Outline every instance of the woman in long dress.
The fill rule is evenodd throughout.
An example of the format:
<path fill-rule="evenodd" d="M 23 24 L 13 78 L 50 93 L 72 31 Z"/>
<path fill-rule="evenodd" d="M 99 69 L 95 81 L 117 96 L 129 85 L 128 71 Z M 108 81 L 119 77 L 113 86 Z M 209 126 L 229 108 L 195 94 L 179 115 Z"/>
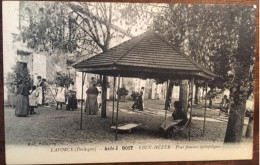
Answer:
<path fill-rule="evenodd" d="M 96 84 L 93 84 L 91 87 L 90 86 L 86 92 L 87 94 L 86 105 L 86 109 L 84 110 L 90 114 L 94 115 L 97 114 L 98 108 L 98 104 L 97 99 L 99 91 L 98 90 L 96 87 Z"/>
<path fill-rule="evenodd" d="M 29 112 L 32 116 L 32 114 L 36 114 L 36 111 L 35 113 L 34 108 L 37 108 L 37 98 L 39 94 L 37 90 L 36 91 L 36 86 L 32 86 L 32 90 L 29 96 Z"/>
<path fill-rule="evenodd" d="M 102 105 L 102 93 L 101 95 L 102 90 L 101 86 L 98 86 L 97 88 L 99 93 L 97 98 L 98 102 L 98 108 L 101 109 Z"/>
<path fill-rule="evenodd" d="M 62 108 L 62 104 L 65 104 L 65 98 L 66 90 L 64 86 L 62 84 L 61 86 L 57 88 L 56 99 L 57 105 L 56 110 L 58 110 L 58 106 L 60 105 L 60 111 Z"/>
<path fill-rule="evenodd" d="M 37 79 L 38 79 L 37 86 L 37 91 L 39 94 L 39 96 L 37 98 L 37 103 L 38 105 L 42 105 L 43 104 L 42 100 L 43 102 L 43 87 L 42 89 L 43 85 L 43 84 L 41 76 L 38 76 Z"/>
<path fill-rule="evenodd" d="M 68 89 L 67 95 L 68 99 L 67 102 L 68 100 L 68 104 L 66 108 L 68 110 L 72 110 L 77 109 L 77 104 L 76 91 L 74 87 L 74 82 L 71 82 L 71 84 L 69 88 Z"/>
<path fill-rule="evenodd" d="M 133 111 L 135 108 L 136 108 L 140 110 L 141 111 L 145 110 L 144 109 L 144 88 L 143 86 L 138 94 L 138 96 L 135 101 L 133 105 L 132 106 Z"/>
<path fill-rule="evenodd" d="M 180 102 L 179 101 L 175 101 L 174 104 L 174 108 L 175 108 L 174 112 L 173 112 L 171 117 L 164 121 L 164 122 L 161 126 L 160 128 L 164 130 L 165 132 L 171 127 L 177 125 L 177 126 L 181 126 L 185 124 L 187 122 L 188 118 L 184 111 L 183 110 L 183 109 Z"/>
<path fill-rule="evenodd" d="M 141 103 L 142 104 L 140 110 L 143 110 L 145 108 L 144 105 L 144 91 L 145 93 L 144 87 L 142 87 L 140 92 L 141 100 L 142 100 Z"/>
<path fill-rule="evenodd" d="M 28 107 L 29 102 L 28 95 L 29 95 L 29 91 L 28 87 L 25 82 L 22 82 L 19 86 L 17 90 L 17 99 L 15 111 L 15 115 L 18 117 L 24 117 L 28 115 L 28 111 L 29 105 Z"/>

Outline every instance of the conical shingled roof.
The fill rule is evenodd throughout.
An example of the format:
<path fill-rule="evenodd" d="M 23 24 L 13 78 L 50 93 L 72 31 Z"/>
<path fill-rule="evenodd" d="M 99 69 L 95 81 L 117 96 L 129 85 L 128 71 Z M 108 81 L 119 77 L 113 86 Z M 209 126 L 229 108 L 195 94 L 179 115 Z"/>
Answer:
<path fill-rule="evenodd" d="M 214 78 L 214 74 L 210 72 L 191 58 L 181 52 L 166 41 L 158 34 L 153 31 L 148 31 L 104 52 L 94 56 L 79 63 L 73 66 L 80 71 L 81 71 L 99 74 L 110 75 L 114 76 L 120 73 L 122 76 L 131 77 L 156 78 L 164 76 L 171 78 L 188 78 L 192 76 L 196 77 L 200 77 L 210 79 Z"/>

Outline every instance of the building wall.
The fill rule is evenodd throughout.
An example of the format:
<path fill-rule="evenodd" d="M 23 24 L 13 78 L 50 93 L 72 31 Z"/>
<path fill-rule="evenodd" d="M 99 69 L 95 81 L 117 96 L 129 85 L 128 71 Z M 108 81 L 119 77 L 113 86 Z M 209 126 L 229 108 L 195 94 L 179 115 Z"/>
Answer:
<path fill-rule="evenodd" d="M 37 82 L 37 76 L 41 76 L 42 78 L 46 78 L 46 62 L 47 64 L 46 60 L 46 56 L 43 54 L 32 53 L 32 54 L 28 56 L 28 63 L 27 68 L 28 66 L 29 71 L 32 76 L 34 83 L 35 86 Z"/>

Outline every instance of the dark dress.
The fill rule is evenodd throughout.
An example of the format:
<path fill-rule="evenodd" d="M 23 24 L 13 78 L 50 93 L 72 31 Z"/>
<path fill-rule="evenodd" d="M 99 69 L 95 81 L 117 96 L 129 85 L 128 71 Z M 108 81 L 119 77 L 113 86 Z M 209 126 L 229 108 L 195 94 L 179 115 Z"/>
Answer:
<path fill-rule="evenodd" d="M 42 87 L 42 105 L 45 105 L 46 104 L 45 100 L 46 101 L 45 97 L 45 93 L 47 90 L 46 82 L 41 82 L 41 84 L 40 84 Z"/>
<path fill-rule="evenodd" d="M 173 113 L 171 118 L 167 120 L 165 120 L 163 124 L 162 123 L 161 128 L 165 131 L 166 131 L 170 128 L 174 126 L 183 126 L 188 120 L 188 119 L 185 113 L 182 109 L 175 109 Z"/>
<path fill-rule="evenodd" d="M 71 110 L 77 109 L 77 104 L 76 91 L 72 90 L 69 89 L 68 94 L 67 92 L 68 102 L 67 108 L 68 110 L 73 109 Z"/>
<path fill-rule="evenodd" d="M 181 109 L 177 109 L 173 112 L 172 116 L 173 120 L 183 120 L 176 125 L 180 126 L 184 125 L 187 121 L 188 120 L 187 116 L 183 110 Z"/>
<path fill-rule="evenodd" d="M 23 84 L 22 84 L 20 85 L 19 86 L 17 92 L 17 99 L 15 111 L 15 115 L 19 117 L 28 115 L 29 101 L 28 97 L 29 95 L 29 91 L 28 86 L 27 86 Z"/>
<path fill-rule="evenodd" d="M 143 96 L 143 92 L 141 91 L 135 100 L 134 104 L 132 106 L 133 111 L 135 109 L 143 110 L 143 98 L 142 98 Z"/>

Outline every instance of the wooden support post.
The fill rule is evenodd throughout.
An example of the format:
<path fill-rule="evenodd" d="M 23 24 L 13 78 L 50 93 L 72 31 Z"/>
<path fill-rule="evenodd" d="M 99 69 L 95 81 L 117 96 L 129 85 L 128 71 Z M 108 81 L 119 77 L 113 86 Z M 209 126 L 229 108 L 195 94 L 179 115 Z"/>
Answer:
<path fill-rule="evenodd" d="M 167 86 L 166 95 L 166 99 L 167 101 L 170 96 L 169 95 L 170 92 L 168 91 L 169 89 L 168 90 L 169 86 L 169 83 L 167 79 Z M 169 106 L 167 102 L 165 102 L 165 121 L 167 117 L 167 114 L 168 108 Z"/>
<path fill-rule="evenodd" d="M 205 130 L 206 116 L 207 102 L 206 96 L 205 98 L 204 96 L 205 100 L 205 105 L 204 118 L 203 132 L 203 136 L 205 134 Z M 205 86 L 206 94 L 207 94 L 208 83 L 206 82 Z"/>
<path fill-rule="evenodd" d="M 112 112 L 112 126 L 114 123 L 114 106 L 115 100 L 114 102 L 115 98 L 115 86 L 116 78 L 114 75 L 113 84 L 113 103 L 112 107 L 113 105 Z"/>
<path fill-rule="evenodd" d="M 119 104 L 119 96 L 117 96 L 117 107 L 116 120 L 116 127 L 115 136 L 115 140 L 117 140 L 118 126 L 118 118 Z M 120 73 L 118 76 L 118 90 L 116 91 L 119 91 L 120 85 Z"/>
<path fill-rule="evenodd" d="M 189 121 L 190 119 L 189 124 L 189 142 L 190 140 L 190 128 L 192 117 L 192 109 L 193 103 L 192 105 L 193 101 L 193 90 L 194 82 L 194 78 L 193 76 L 190 82 L 190 92 L 189 90 L 190 96 L 188 102 L 190 102 L 190 117 Z"/>
<path fill-rule="evenodd" d="M 82 129 L 82 123 L 83 109 L 83 90 L 84 84 L 86 73 L 82 72 L 82 83 L 81 96 L 81 112 L 80 125 L 80 129 Z"/>

